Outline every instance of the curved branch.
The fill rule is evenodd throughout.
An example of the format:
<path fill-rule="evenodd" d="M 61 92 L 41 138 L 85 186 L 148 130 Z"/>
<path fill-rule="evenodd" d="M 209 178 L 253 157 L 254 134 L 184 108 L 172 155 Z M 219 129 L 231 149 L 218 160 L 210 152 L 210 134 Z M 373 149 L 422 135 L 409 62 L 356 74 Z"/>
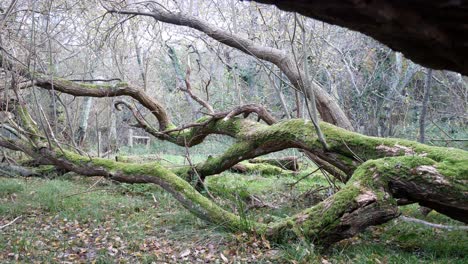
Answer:
<path fill-rule="evenodd" d="M 187 68 L 186 75 L 184 80 L 186 85 L 186 89 L 182 88 L 180 89 L 183 91 L 188 93 L 190 97 L 194 99 L 195 101 L 208 110 L 209 113 L 212 114 L 214 113 L 214 109 L 213 108 L 209 103 L 198 96 L 193 92 L 192 87 L 190 81 L 190 77 L 191 71 L 190 66 L 187 66 Z"/>
<path fill-rule="evenodd" d="M 324 201 L 293 216 L 267 225 L 251 221 L 246 222 L 240 217 L 226 211 L 195 190 L 190 184 L 157 163 L 137 164 L 122 163 L 106 159 L 85 157 L 65 150 L 55 151 L 52 147 L 34 146 L 26 142 L 11 140 L 0 140 L 0 146 L 20 150 L 42 163 L 48 163 L 60 168 L 90 176 L 103 176 L 120 182 L 157 184 L 169 192 L 185 207 L 197 216 L 210 222 L 235 230 L 253 231 L 258 234 L 265 234 L 270 238 L 283 240 L 293 238 L 308 238 L 325 246 L 355 235 L 369 226 L 384 223 L 399 216 L 397 199 L 404 199 L 431 208 L 460 221 L 468 222 L 468 194 L 466 185 L 468 172 L 468 152 L 456 149 L 432 147 L 410 141 L 369 137 L 341 129 L 325 123 L 321 124 L 323 132 L 327 135 L 330 146 L 326 153 L 322 149 L 311 122 L 300 120 L 292 120 L 268 126 L 245 119 L 233 118 L 226 121 L 221 119 L 209 122 L 207 126 L 198 129 L 211 129 L 211 131 L 231 131 L 239 140 L 225 155 L 225 159 L 210 159 L 200 166 L 219 168 L 222 162 L 240 161 L 247 157 L 252 156 L 283 147 L 296 147 L 310 151 L 336 166 L 357 166 L 350 180 L 341 191 Z M 358 155 L 363 159 L 371 159 L 359 166 L 351 162 L 354 155 Z"/>
<path fill-rule="evenodd" d="M 113 13 L 131 15 L 138 15 L 151 17 L 159 21 L 175 25 L 186 26 L 200 31 L 220 42 L 257 58 L 271 62 L 281 69 L 285 74 L 295 89 L 301 91 L 307 96 L 311 98 L 307 88 L 302 80 L 304 80 L 304 74 L 296 67 L 294 62 L 284 51 L 274 48 L 262 46 L 250 40 L 223 30 L 202 20 L 185 13 L 181 13 L 169 12 L 153 5 L 152 12 L 146 12 L 138 10 L 134 11 L 130 10 L 108 10 L 108 12 Z M 317 107 L 324 121 L 334 124 L 349 130 L 353 130 L 351 123 L 344 112 L 338 104 L 320 85 L 315 82 L 310 83 L 315 93 L 317 103 Z"/>
<path fill-rule="evenodd" d="M 29 71 L 26 66 L 16 62 L 0 53 L 0 67 L 4 68 L 10 71 L 15 71 L 24 77 L 35 81 L 33 85 L 49 90 L 53 90 L 80 97 L 97 97 L 99 98 L 106 97 L 129 96 L 136 100 L 150 111 L 155 116 L 159 123 L 159 129 L 164 130 L 171 125 L 169 117 L 162 104 L 147 94 L 141 89 L 132 86 L 124 82 L 120 82 L 116 84 L 96 84 L 78 83 L 63 79 L 50 76 L 37 72 L 34 73 Z M 32 83 L 28 83 L 21 88 L 31 87 Z"/>
<path fill-rule="evenodd" d="M 94 85 L 77 83 L 55 78 L 51 81 L 44 78 L 36 78 L 35 85 L 45 89 L 51 89 L 76 96 L 105 97 L 128 96 L 136 100 L 150 111 L 155 116 L 159 123 L 159 130 L 165 130 L 171 123 L 167 113 L 161 104 L 142 90 L 125 83 L 119 83 L 115 85 L 92 84 Z"/>
<path fill-rule="evenodd" d="M 233 117 L 238 115 L 243 114 L 244 118 L 248 117 L 251 113 L 256 113 L 258 117 L 258 121 L 263 120 L 266 124 L 271 125 L 278 122 L 277 121 L 269 111 L 265 110 L 267 109 L 262 106 L 257 104 L 248 104 L 246 105 L 239 106 L 230 111 L 224 118 L 225 122 L 226 121 Z"/>

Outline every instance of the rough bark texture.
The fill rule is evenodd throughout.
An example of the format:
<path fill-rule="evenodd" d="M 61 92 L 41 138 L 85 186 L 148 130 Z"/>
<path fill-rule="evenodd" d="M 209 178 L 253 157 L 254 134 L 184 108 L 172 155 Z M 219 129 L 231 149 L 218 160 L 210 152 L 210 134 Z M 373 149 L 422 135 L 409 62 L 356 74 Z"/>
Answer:
<path fill-rule="evenodd" d="M 468 29 L 467 25 L 468 11 L 468 1 L 432 0 L 421 1 L 415 0 L 400 1 L 382 0 L 363 1 L 345 0 L 320 1 L 316 0 L 293 0 L 289 1 L 271 0 L 254 0 L 258 2 L 272 4 L 284 10 L 297 12 L 309 17 L 355 30 L 368 35 L 396 50 L 401 52 L 414 61 L 434 69 L 447 69 L 468 75 Z"/>

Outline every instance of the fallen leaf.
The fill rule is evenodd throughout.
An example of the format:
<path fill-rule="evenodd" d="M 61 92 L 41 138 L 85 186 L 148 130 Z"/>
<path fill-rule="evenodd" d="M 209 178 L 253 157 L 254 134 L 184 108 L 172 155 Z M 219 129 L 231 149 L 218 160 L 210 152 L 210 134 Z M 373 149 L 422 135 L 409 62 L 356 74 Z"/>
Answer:
<path fill-rule="evenodd" d="M 221 259 L 226 263 L 230 262 L 229 261 L 226 256 L 225 257 L 223 253 L 220 253 Z"/>
<path fill-rule="evenodd" d="M 185 249 L 185 250 L 181 252 L 179 256 L 182 258 L 187 257 L 189 254 L 190 256 L 191 251 L 189 249 Z"/>

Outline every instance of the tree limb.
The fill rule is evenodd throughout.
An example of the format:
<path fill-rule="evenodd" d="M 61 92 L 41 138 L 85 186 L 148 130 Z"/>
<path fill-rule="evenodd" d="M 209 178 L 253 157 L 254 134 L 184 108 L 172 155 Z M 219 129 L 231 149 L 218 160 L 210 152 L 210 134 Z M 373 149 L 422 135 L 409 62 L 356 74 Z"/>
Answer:
<path fill-rule="evenodd" d="M 250 40 L 227 32 L 191 15 L 179 12 L 170 12 L 159 7 L 152 6 L 151 12 L 147 12 L 139 10 L 120 10 L 108 9 L 109 13 L 146 16 L 151 17 L 159 21 L 175 25 L 186 26 L 200 31 L 220 42 L 262 60 L 268 61 L 278 66 L 285 74 L 295 89 L 310 95 L 301 80 L 304 74 L 294 66 L 293 60 L 283 51 L 275 48 L 267 47 L 257 44 Z M 315 82 L 310 83 L 315 94 L 317 102 L 317 107 L 324 121 L 334 124 L 349 130 L 353 129 L 351 123 L 336 101 L 324 90 Z"/>

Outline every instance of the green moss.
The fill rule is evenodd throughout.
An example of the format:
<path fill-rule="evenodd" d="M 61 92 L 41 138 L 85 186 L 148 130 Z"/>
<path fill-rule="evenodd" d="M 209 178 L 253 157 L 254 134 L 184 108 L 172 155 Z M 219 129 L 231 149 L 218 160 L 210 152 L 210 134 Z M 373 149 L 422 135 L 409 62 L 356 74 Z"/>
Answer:
<path fill-rule="evenodd" d="M 348 186 L 334 195 L 333 199 L 330 200 L 330 204 L 326 204 L 323 202 L 318 205 L 313 207 L 309 209 L 306 213 L 314 217 L 312 217 L 301 225 L 304 232 L 309 237 L 313 237 L 332 229 L 339 224 L 341 216 L 348 210 L 353 207 L 356 203 L 356 198 L 360 192 L 360 188 L 353 185 L 348 185 Z"/>
<path fill-rule="evenodd" d="M 307 145 L 311 147 L 316 147 L 320 148 L 321 146 L 317 140 L 317 136 L 315 135 L 315 131 L 310 121 L 299 119 L 290 120 L 277 123 L 271 126 L 261 126 L 255 130 L 255 133 L 249 133 L 243 137 L 254 142 L 258 145 L 261 145 L 267 142 L 271 142 L 298 141 L 302 141 Z"/>
<path fill-rule="evenodd" d="M 26 131 L 27 131 L 33 135 L 33 140 L 37 139 L 36 135 L 39 135 L 38 129 L 35 123 L 29 113 L 26 106 L 18 106 L 16 109 L 18 116 L 18 117 Z"/>
<path fill-rule="evenodd" d="M 270 175 L 274 175 L 276 176 L 290 174 L 291 172 L 282 169 L 277 166 L 269 165 L 271 164 L 260 163 L 256 163 L 254 164 L 246 162 L 242 162 L 241 164 L 245 166 L 247 170 L 248 173 L 254 173 L 266 176 Z"/>
<path fill-rule="evenodd" d="M 202 116 L 202 117 L 196 120 L 195 123 L 202 123 L 207 121 L 211 119 L 213 117 L 209 116 Z"/>
<path fill-rule="evenodd" d="M 171 123 L 166 126 L 166 130 L 170 130 L 175 129 L 178 127 Z"/>
<path fill-rule="evenodd" d="M 157 178 L 160 186 L 171 193 L 186 208 L 199 217 L 217 224 L 225 226 L 230 229 L 241 230 L 245 227 L 245 223 L 243 223 L 239 216 L 235 215 L 224 210 L 200 193 L 186 181 L 176 175 L 172 172 L 157 163 L 133 164 L 118 162 L 109 159 L 95 158 L 91 159 L 71 152 L 65 152 L 64 156 L 70 161 L 77 165 L 81 165 L 90 164 L 108 169 L 111 172 L 120 172 L 128 176 L 137 175 L 151 176 Z M 255 223 L 254 228 L 261 230 L 265 229 L 265 225 Z"/>
<path fill-rule="evenodd" d="M 115 84 L 115 87 L 126 87 L 130 85 L 126 82 L 119 82 Z"/>
<path fill-rule="evenodd" d="M 54 173 L 56 171 L 56 167 L 52 165 L 41 165 L 35 169 L 35 172 L 42 175 L 46 175 L 52 173 Z"/>
<path fill-rule="evenodd" d="M 355 154 L 364 160 L 377 159 L 385 157 L 385 153 L 376 149 L 380 145 L 391 147 L 398 145 L 410 148 L 414 153 L 405 161 L 410 163 L 410 159 L 415 158 L 414 162 L 419 162 L 418 156 L 426 157 L 436 162 L 436 166 L 439 172 L 445 176 L 464 181 L 468 180 L 468 152 L 460 149 L 429 146 L 412 141 L 402 139 L 390 138 L 385 138 L 371 137 L 348 131 L 326 123 L 321 123 L 321 126 L 333 151 L 344 154 L 351 157 Z M 344 159 L 345 163 L 349 163 L 352 161 Z M 402 150 L 400 155 L 405 155 Z"/>
<path fill-rule="evenodd" d="M 361 190 L 357 185 L 353 184 L 349 184 L 344 188 L 333 196 L 326 200 L 293 216 L 280 221 L 269 224 L 270 233 L 275 234 L 281 238 L 291 232 L 287 229 L 295 229 L 296 236 L 301 237 L 306 237 L 315 240 L 321 236 L 321 234 L 325 234 L 330 230 L 334 229 L 340 222 L 341 216 L 348 210 L 356 205 L 356 197 L 360 194 Z"/>
<path fill-rule="evenodd" d="M 427 186 L 431 185 L 432 178 L 424 176 L 414 172 L 414 169 L 420 166 L 433 166 L 440 174 L 444 176 L 444 180 L 446 180 L 446 184 L 441 184 L 433 185 L 433 188 L 438 188 L 440 193 L 451 192 L 449 193 L 455 194 L 459 193 L 459 199 L 466 199 L 465 193 L 468 191 L 468 187 L 466 184 L 466 174 L 458 174 L 461 170 L 455 165 L 446 167 L 450 170 L 452 168 L 452 172 L 455 177 L 449 176 L 447 169 L 443 167 L 448 162 L 446 161 L 439 163 L 427 157 L 413 156 L 401 156 L 399 157 L 388 157 L 380 159 L 367 161 L 360 166 L 354 173 L 350 181 L 350 182 L 357 181 L 364 182 L 367 186 L 371 186 L 374 188 L 382 187 L 387 188 L 389 181 L 396 179 Z M 378 177 L 374 177 L 377 173 Z"/>
<path fill-rule="evenodd" d="M 397 177 L 411 177 L 412 173 L 410 171 L 418 166 L 425 165 L 434 165 L 435 161 L 426 157 L 412 156 L 403 156 L 399 157 L 388 157 L 380 159 L 367 161 L 357 168 L 349 182 L 360 181 L 369 186 L 377 187 L 378 186 L 386 186 L 388 181 L 392 178 Z M 378 178 L 373 177 L 374 172 L 379 174 Z"/>

